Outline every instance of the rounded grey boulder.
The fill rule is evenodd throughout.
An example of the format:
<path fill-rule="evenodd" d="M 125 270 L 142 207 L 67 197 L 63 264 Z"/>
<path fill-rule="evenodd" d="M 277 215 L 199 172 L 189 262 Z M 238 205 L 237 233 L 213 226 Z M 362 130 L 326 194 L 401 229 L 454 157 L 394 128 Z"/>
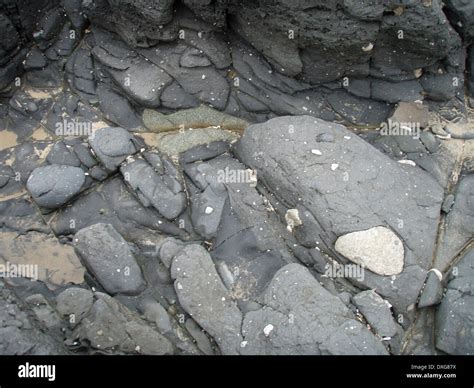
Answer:
<path fill-rule="evenodd" d="M 136 146 L 134 137 L 129 132 L 122 128 L 118 127 L 116 128 L 108 127 L 97 130 L 88 140 L 89 143 L 98 159 L 99 159 L 107 170 L 111 171 L 115 171 L 118 166 L 130 155 L 135 153 L 139 150 Z"/>
<path fill-rule="evenodd" d="M 27 182 L 27 188 L 35 201 L 39 206 L 50 209 L 55 209 L 60 207 L 69 201 L 73 197 L 80 192 L 85 180 L 85 173 L 81 168 L 63 165 L 50 165 L 35 169 L 30 176 Z"/>
<path fill-rule="evenodd" d="M 140 268 L 136 261 L 128 244 L 112 225 L 108 224 L 99 223 L 83 229 L 76 233 L 74 240 L 76 251 L 90 271 L 108 293 L 114 295 L 118 293 L 129 295 L 136 295 L 143 291 L 146 285 Z"/>

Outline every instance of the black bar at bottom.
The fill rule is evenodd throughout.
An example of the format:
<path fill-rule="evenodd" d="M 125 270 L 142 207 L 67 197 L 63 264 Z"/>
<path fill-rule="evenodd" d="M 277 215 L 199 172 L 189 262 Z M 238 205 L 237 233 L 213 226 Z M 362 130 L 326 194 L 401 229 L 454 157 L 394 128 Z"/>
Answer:
<path fill-rule="evenodd" d="M 274 381 L 281 384 L 288 379 L 293 380 L 293 385 L 306 384 L 321 386 L 348 384 L 352 386 L 417 386 L 436 387 L 441 386 L 474 387 L 473 358 L 469 356 L 455 357 L 405 357 L 348 357 L 344 356 L 330 357 L 192 357 L 182 356 L 178 357 L 120 356 L 19 357 L 1 356 L 0 361 L 0 388 L 11 388 L 21 386 L 69 386 L 80 385 L 84 387 L 102 385 L 109 387 L 119 383 L 121 387 L 127 382 L 140 386 L 156 386 L 191 383 L 195 385 L 201 383 L 253 385 L 258 381 L 267 384 Z"/>

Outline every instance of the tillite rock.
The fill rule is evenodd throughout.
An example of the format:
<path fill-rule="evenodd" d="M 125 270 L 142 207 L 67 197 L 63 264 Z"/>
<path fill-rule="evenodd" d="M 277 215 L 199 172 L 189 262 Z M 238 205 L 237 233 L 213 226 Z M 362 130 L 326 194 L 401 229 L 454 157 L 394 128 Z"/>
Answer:
<path fill-rule="evenodd" d="M 85 0 L 0 0 L 0 354 L 301 355 L 473 354 L 473 313 L 474 160 L 472 108 L 474 104 L 474 2 L 469 0 L 377 1 L 372 0 L 280 1 L 252 0 Z"/>

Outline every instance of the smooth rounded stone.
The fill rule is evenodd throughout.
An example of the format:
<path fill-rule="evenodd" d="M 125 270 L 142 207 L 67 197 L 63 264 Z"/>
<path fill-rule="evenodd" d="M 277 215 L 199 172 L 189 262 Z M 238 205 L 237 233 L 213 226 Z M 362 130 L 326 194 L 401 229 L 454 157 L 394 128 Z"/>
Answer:
<path fill-rule="evenodd" d="M 436 305 L 440 303 L 443 296 L 444 291 L 444 287 L 442 281 L 442 273 L 435 269 L 431 269 L 428 273 L 427 279 L 418 302 L 418 308 L 422 308 Z"/>
<path fill-rule="evenodd" d="M 172 278 L 175 279 L 175 289 L 181 306 L 202 328 L 214 338 L 223 354 L 230 355 L 235 355 L 239 353 L 240 344 L 242 340 L 241 333 L 242 315 L 230 293 L 221 281 L 210 255 L 204 248 L 198 245 L 189 245 L 179 252 L 173 260 L 171 271 Z"/>
<path fill-rule="evenodd" d="M 65 317 L 73 329 L 85 317 L 90 310 L 93 304 L 93 293 L 89 290 L 81 288 L 68 288 L 59 294 L 56 298 L 56 309 L 62 317 Z"/>
<path fill-rule="evenodd" d="M 137 144 L 133 136 L 129 132 L 122 128 L 118 127 L 116 128 L 108 127 L 97 130 L 88 140 L 89 143 L 97 157 L 107 170 L 111 171 L 115 171 L 120 164 L 130 155 L 135 154 L 138 150 Z"/>
<path fill-rule="evenodd" d="M 112 225 L 99 223 L 83 229 L 77 232 L 74 238 L 74 243 L 76 251 L 83 261 L 88 269 L 109 294 L 119 294 L 136 295 L 143 291 L 146 285 L 140 268 L 136 261 L 128 244 Z"/>
<path fill-rule="evenodd" d="M 162 305 L 154 300 L 150 299 L 145 299 L 140 305 L 140 309 L 141 309 L 145 318 L 149 321 L 155 323 L 160 332 L 160 333 L 164 334 L 172 332 L 172 327 L 170 317 L 168 313 Z"/>
<path fill-rule="evenodd" d="M 335 250 L 353 262 L 362 266 L 377 274 L 384 276 L 398 275 L 402 272 L 404 264 L 404 255 L 405 255 L 403 243 L 396 234 L 389 229 L 384 227 L 375 227 L 367 230 L 349 233 L 338 238 L 335 244 Z"/>
<path fill-rule="evenodd" d="M 474 249 L 471 248 L 454 268 L 451 273 L 452 279 L 447 286 L 447 290 L 442 301 L 437 310 L 435 327 L 436 347 L 442 351 L 452 355 L 474 355 L 474 333 L 473 329 L 474 315 Z"/>
<path fill-rule="evenodd" d="M 364 316 L 369 324 L 374 329 L 376 333 L 383 337 L 392 337 L 396 335 L 398 331 L 397 326 L 390 310 L 391 305 L 373 290 L 370 290 L 359 293 L 352 298 L 353 302 Z"/>
<path fill-rule="evenodd" d="M 249 312 L 245 315 L 242 330 L 244 338 L 239 352 L 244 355 L 383 355 L 388 353 L 384 346 L 365 326 L 361 324 L 339 298 L 328 291 L 312 276 L 308 269 L 298 264 L 288 264 L 277 272 L 263 294 L 262 299 L 263 308 Z"/>
<path fill-rule="evenodd" d="M 85 182 L 85 173 L 81 168 L 63 165 L 50 165 L 35 169 L 31 174 L 27 182 L 27 188 L 38 205 L 44 208 L 53 209 L 59 208 L 80 192 Z"/>

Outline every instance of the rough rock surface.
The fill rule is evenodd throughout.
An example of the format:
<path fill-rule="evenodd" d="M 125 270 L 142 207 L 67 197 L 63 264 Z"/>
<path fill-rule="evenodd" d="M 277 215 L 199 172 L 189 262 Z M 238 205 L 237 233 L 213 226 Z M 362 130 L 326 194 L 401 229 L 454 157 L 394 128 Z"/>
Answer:
<path fill-rule="evenodd" d="M 418 307 L 422 308 L 439 304 L 443 297 L 444 287 L 442 282 L 443 278 L 441 273 L 438 270 L 434 269 L 429 272 L 422 293 L 418 302 Z"/>
<path fill-rule="evenodd" d="M 342 126 L 305 116 L 293 118 L 284 117 L 249 127 L 236 147 L 236 153 L 243 162 L 257 171 L 258 176 L 275 195 L 281 201 L 289 208 L 298 209 L 302 224 L 294 229 L 294 235 L 303 246 L 310 248 L 318 247 L 328 253 L 335 253 L 334 245 L 338 237 L 345 234 L 367 230 L 384 224 L 398 235 L 404 246 L 405 255 L 403 271 L 393 279 L 367 271 L 361 283 L 370 288 L 375 288 L 394 305 L 399 313 L 406 314 L 411 304 L 415 303 L 426 276 L 426 269 L 430 265 L 434 249 L 442 197 L 442 191 L 438 184 L 422 170 L 394 162 Z M 398 260 L 396 274 L 402 269 Z M 395 186 L 404 190 L 394 190 Z M 399 246 L 397 252 L 402 252 Z"/>
<path fill-rule="evenodd" d="M 174 351 L 173 346 L 168 339 L 152 328 L 146 325 L 143 321 L 121 304 L 109 296 L 104 294 L 98 294 L 88 314 L 82 319 L 80 324 L 75 330 L 75 334 L 81 341 L 88 340 L 92 347 L 101 351 L 109 351 L 117 350 L 126 354 L 137 354 L 158 355 L 173 354 Z"/>
<path fill-rule="evenodd" d="M 473 326 L 474 318 L 473 314 L 474 308 L 474 301 L 472 293 L 473 289 L 474 273 L 474 250 L 470 249 L 465 255 L 458 264 L 451 280 L 448 284 L 446 294 L 441 304 L 438 308 L 436 318 L 436 347 L 443 352 L 450 354 L 468 354 L 472 355 L 474 352 L 474 343 Z"/>
<path fill-rule="evenodd" d="M 4 355 L 67 355 L 66 350 L 61 346 L 59 341 L 56 341 L 50 336 L 41 331 L 36 322 L 26 313 L 21 308 L 18 304 L 18 299 L 13 292 L 9 290 L 5 287 L 5 283 L 1 280 L 0 285 L 0 353 Z"/>
<path fill-rule="evenodd" d="M 320 241 L 331 247 L 338 236 L 386 224 L 401 237 L 406 249 L 415 253 L 422 267 L 432 255 L 442 197 L 441 188 L 425 173 L 417 168 L 405 167 L 390 160 L 342 126 L 305 116 L 293 118 L 284 117 L 271 120 L 266 123 L 249 127 L 236 148 L 237 155 L 248 165 L 257 170 L 258 174 L 280 199 L 298 209 L 303 221 L 297 232 L 303 245 L 313 246 Z M 393 187 L 403 187 L 405 192 L 394 191 Z M 297 199 L 291 194 L 296 189 L 300 195 Z M 320 151 L 320 156 L 314 151 Z"/>
<path fill-rule="evenodd" d="M 467 245 L 474 235 L 474 175 L 468 175 L 460 181 L 456 191 L 454 205 L 446 217 L 445 222 L 444 233 L 441 240 L 441 245 L 437 255 L 436 267 L 441 271 L 445 271 L 447 266 L 452 259 Z"/>
<path fill-rule="evenodd" d="M 223 266 L 223 271 L 231 273 L 227 277 L 236 298 L 244 300 L 254 297 L 262 292 L 277 270 L 287 263 L 294 261 L 286 244 L 289 235 L 269 207 L 269 201 L 256 190 L 256 177 L 251 170 L 227 154 L 228 146 L 224 143 L 215 142 L 206 147 L 197 147 L 182 154 L 181 160 L 185 165 L 186 176 L 190 178 L 188 189 L 191 199 L 191 219 L 196 232 L 208 240 L 215 240 L 211 254 L 214 259 Z M 218 156 L 211 160 L 207 160 L 211 155 Z"/>
<path fill-rule="evenodd" d="M 284 267 L 277 273 L 264 294 L 262 300 L 264 306 L 260 309 L 250 312 L 245 315 L 242 331 L 244 338 L 242 345 L 242 354 L 350 354 L 354 355 L 375 354 L 381 355 L 386 354 L 386 350 L 380 341 L 354 318 L 347 308 L 337 297 L 332 295 L 319 284 L 310 274 L 307 269 L 297 264 L 291 264 Z"/>
<path fill-rule="evenodd" d="M 145 160 L 134 160 L 121 168 L 121 172 L 127 182 L 138 194 L 139 199 L 145 207 L 153 206 L 161 214 L 167 219 L 172 220 L 179 216 L 183 212 L 186 207 L 186 196 L 182 185 L 179 180 L 178 172 L 172 162 L 158 154 L 149 152 L 144 155 Z"/>
<path fill-rule="evenodd" d="M 198 107 L 201 103 L 256 121 L 263 121 L 275 115 L 309 113 L 325 119 L 339 117 L 348 122 L 363 124 L 381 123 L 389 116 L 392 104 L 402 101 L 426 100 L 442 112 L 444 106 L 457 105 L 463 99 L 464 46 L 471 45 L 474 18 L 471 6 L 460 0 L 447 0 L 445 9 L 440 0 L 427 3 L 411 1 L 399 7 L 389 4 L 333 0 L 310 7 L 303 4 L 269 3 L 263 1 L 237 0 L 212 3 L 195 1 L 176 2 L 169 0 L 151 4 L 147 1 L 114 0 L 110 2 L 97 0 L 79 3 L 44 0 L 18 8 L 9 6 L 6 0 L 0 11 L 2 36 L 12 37 L 0 43 L 4 59 L 0 64 L 0 90 L 9 90 L 17 77 L 26 71 L 28 82 L 37 87 L 60 87 L 63 68 L 72 89 L 89 102 L 100 101 L 100 106 L 109 118 L 118 125 L 136 129 L 141 126 L 136 114 L 136 107 L 171 109 Z M 117 107 L 106 100 L 110 98 L 117 102 Z M 92 33 L 85 29 L 89 22 Z M 36 46 L 29 50 L 29 43 Z"/>
<path fill-rule="evenodd" d="M 210 255 L 202 247 L 190 245 L 179 252 L 174 258 L 171 268 L 171 275 L 175 281 L 175 288 L 180 302 L 183 307 L 198 324 L 202 327 L 216 340 L 223 354 L 237 354 L 242 340 L 241 333 L 242 315 L 231 295 L 220 279 Z M 201 289 L 199 293 L 194 292 L 197 288 Z"/>
<path fill-rule="evenodd" d="M 0 354 L 395 354 L 472 354 L 472 208 L 474 149 L 472 128 L 474 100 L 474 8 L 468 0 L 406 0 L 399 2 L 364 0 L 319 0 L 298 2 L 255 0 L 34 0 L 0 0 L 0 276 Z"/>

